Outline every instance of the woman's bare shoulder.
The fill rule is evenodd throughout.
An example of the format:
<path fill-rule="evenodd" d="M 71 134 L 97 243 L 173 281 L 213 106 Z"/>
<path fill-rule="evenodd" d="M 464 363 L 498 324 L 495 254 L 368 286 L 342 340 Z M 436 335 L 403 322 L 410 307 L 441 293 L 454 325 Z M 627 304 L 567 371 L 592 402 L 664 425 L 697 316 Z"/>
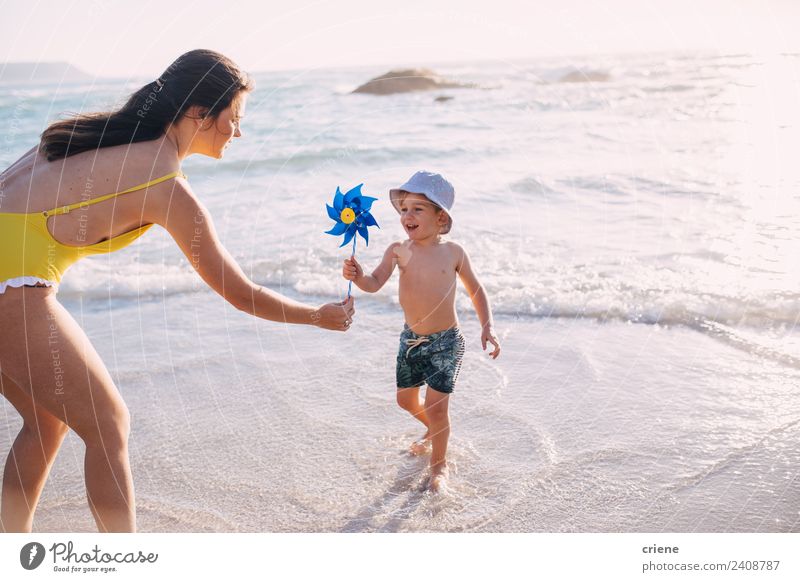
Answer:
<path fill-rule="evenodd" d="M 142 216 L 145 220 L 168 228 L 169 223 L 174 223 L 188 217 L 192 217 L 198 214 L 205 214 L 207 210 L 193 190 L 189 181 L 181 176 L 177 176 L 172 179 L 163 182 L 149 188 Z"/>

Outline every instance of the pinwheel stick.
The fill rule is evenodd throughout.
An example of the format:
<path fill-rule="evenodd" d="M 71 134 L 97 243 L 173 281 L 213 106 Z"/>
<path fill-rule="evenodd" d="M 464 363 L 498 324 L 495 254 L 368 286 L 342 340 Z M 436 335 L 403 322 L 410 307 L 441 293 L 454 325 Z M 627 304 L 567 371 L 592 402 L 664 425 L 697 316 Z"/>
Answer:
<path fill-rule="evenodd" d="M 357 237 L 353 237 L 353 246 L 351 258 L 354 258 L 356 250 L 356 247 Z M 352 285 L 353 281 L 351 279 L 349 282 L 348 289 L 347 298 L 348 300 L 351 296 Z"/>

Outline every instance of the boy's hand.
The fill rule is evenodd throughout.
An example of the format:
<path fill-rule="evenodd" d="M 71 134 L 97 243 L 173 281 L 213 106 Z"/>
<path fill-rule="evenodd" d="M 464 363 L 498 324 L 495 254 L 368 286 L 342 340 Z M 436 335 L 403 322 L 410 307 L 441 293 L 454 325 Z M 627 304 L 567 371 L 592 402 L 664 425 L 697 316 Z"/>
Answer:
<path fill-rule="evenodd" d="M 495 349 L 488 354 L 495 360 L 499 355 L 501 350 L 500 346 L 499 341 L 495 335 L 492 327 L 490 326 L 483 328 L 481 339 L 482 345 L 484 352 L 487 348 L 487 342 L 492 344 Z"/>
<path fill-rule="evenodd" d="M 353 256 L 352 256 L 344 261 L 343 270 L 343 276 L 346 280 L 355 281 L 359 279 L 364 276 L 363 270 L 361 266 Z"/>

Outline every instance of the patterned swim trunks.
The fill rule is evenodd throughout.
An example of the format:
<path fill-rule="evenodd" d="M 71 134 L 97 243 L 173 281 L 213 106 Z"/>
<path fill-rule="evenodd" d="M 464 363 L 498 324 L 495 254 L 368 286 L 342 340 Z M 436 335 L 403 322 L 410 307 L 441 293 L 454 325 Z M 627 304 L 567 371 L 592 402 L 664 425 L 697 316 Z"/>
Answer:
<path fill-rule="evenodd" d="M 452 394 L 460 370 L 465 348 L 465 340 L 459 328 L 454 327 L 444 331 L 422 336 L 417 335 L 406 324 L 400 336 L 400 344 L 397 359 L 396 375 L 398 388 L 418 387 L 424 384 L 439 392 Z"/>

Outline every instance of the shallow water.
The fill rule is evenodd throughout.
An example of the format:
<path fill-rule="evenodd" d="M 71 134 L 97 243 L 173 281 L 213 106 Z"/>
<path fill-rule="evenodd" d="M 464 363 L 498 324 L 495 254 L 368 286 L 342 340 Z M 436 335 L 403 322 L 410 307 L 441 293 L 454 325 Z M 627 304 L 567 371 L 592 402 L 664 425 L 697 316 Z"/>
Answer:
<path fill-rule="evenodd" d="M 394 403 L 393 359 L 400 330 L 398 317 L 364 301 L 355 329 L 344 335 L 303 328 L 285 328 L 249 319 L 208 293 L 196 304 L 174 296 L 116 312 L 113 332 L 103 324 L 108 314 L 83 308 L 83 322 L 106 362 L 118 362 L 113 374 L 133 414 L 132 459 L 142 531 L 799 531 L 798 439 L 800 406 L 793 397 L 799 374 L 684 328 L 571 319 L 498 319 L 505 353 L 493 362 L 480 349 L 475 318 L 463 317 L 468 346 L 458 390 L 451 399 L 452 435 L 449 453 L 452 472 L 449 493 L 439 497 L 423 491 L 426 459 L 409 456 L 407 446 L 421 434 L 421 427 Z M 82 494 L 82 445 L 71 436 L 58 460 L 39 509 L 37 530 L 91 530 L 93 525 Z M 145 336 L 133 333 L 140 318 L 149 322 Z"/>

